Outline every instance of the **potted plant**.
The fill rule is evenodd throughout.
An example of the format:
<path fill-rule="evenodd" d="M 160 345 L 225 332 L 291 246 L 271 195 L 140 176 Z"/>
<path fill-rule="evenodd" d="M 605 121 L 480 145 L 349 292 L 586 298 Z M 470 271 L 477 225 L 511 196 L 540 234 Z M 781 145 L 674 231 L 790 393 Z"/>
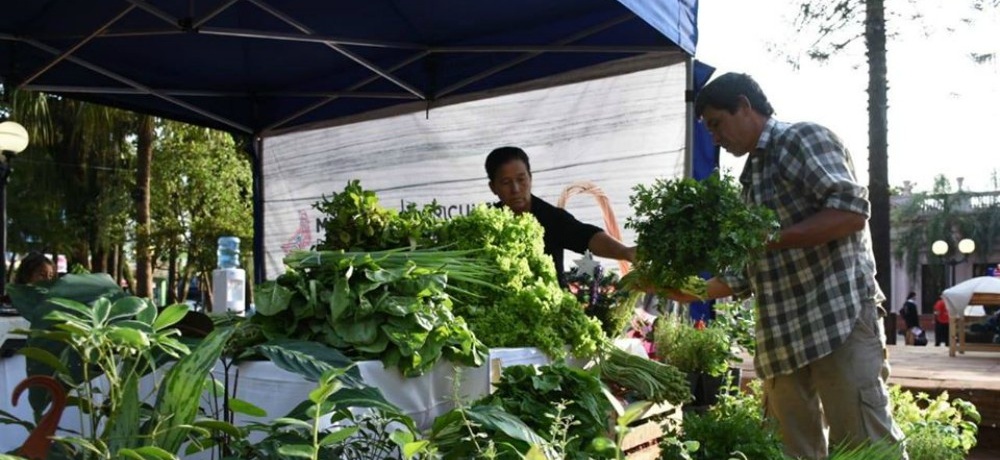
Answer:
<path fill-rule="evenodd" d="M 713 323 L 695 322 L 673 315 L 667 315 L 658 319 L 654 326 L 654 342 L 658 358 L 676 367 L 683 372 L 688 373 L 694 397 L 693 406 L 706 406 L 714 404 L 719 389 L 728 376 L 729 365 L 733 356 L 730 338 L 724 329 Z"/>

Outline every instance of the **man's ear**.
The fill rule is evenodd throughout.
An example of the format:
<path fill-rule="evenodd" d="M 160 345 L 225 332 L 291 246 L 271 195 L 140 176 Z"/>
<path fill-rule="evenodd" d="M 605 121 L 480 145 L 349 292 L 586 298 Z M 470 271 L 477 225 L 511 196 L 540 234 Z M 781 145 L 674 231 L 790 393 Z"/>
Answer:
<path fill-rule="evenodd" d="M 748 98 L 744 95 L 740 95 L 739 98 L 739 109 L 747 109 L 751 111 L 753 110 L 753 107 L 751 103 Z"/>

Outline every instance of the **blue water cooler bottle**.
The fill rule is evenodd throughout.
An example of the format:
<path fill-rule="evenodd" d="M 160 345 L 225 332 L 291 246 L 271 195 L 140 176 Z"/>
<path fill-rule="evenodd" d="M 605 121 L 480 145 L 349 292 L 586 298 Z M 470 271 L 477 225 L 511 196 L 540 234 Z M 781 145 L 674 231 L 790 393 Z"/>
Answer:
<path fill-rule="evenodd" d="M 246 272 L 239 267 L 240 239 L 232 236 L 223 236 L 218 239 L 217 253 L 218 263 L 218 268 L 213 271 L 213 313 L 230 312 L 242 316 L 245 312 Z"/>

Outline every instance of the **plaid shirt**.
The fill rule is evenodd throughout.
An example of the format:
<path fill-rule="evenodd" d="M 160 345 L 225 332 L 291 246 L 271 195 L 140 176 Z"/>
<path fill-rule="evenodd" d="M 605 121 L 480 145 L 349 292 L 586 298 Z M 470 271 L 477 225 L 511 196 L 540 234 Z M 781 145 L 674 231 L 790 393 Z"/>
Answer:
<path fill-rule="evenodd" d="M 739 274 L 731 273 L 720 277 L 738 294 L 754 293 L 757 301 L 757 309 L 755 370 L 763 379 L 789 373 L 829 354 L 845 341 L 853 329 L 861 308 L 873 308 L 885 299 L 875 280 L 875 265 L 868 226 L 864 230 L 820 246 L 769 251 Z M 824 127 L 810 123 L 787 124 L 771 118 L 767 121 L 754 152 L 750 154 L 740 178 L 745 202 L 765 206 L 775 211 L 782 228 L 795 224 L 826 208 L 844 210 L 870 217 L 870 204 L 867 199 L 867 189 L 857 183 L 850 155 L 836 135 Z"/>

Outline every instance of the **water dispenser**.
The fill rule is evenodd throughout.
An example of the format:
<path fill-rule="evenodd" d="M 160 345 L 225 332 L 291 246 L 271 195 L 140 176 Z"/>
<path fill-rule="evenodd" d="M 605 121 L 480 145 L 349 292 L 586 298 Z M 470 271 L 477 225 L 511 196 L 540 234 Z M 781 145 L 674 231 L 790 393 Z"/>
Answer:
<path fill-rule="evenodd" d="M 217 253 L 218 267 L 213 273 L 213 312 L 221 312 L 225 311 L 238 314 L 242 316 L 245 312 L 246 272 L 239 267 L 240 239 L 232 236 L 223 236 L 218 239 Z"/>

